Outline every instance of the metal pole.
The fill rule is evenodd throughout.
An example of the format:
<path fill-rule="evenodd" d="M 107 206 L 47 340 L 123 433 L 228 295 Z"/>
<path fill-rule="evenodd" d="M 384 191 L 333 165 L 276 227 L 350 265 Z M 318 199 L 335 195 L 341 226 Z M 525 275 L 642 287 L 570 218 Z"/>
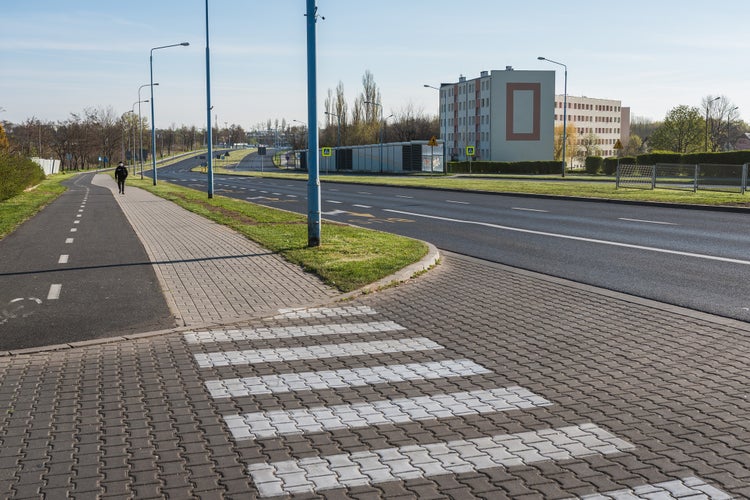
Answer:
<path fill-rule="evenodd" d="M 316 68 L 316 28 L 317 8 L 314 0 L 306 0 L 307 47 L 308 99 L 308 246 L 313 247 L 321 246 L 321 216 L 320 185 L 318 167 L 318 146 Z"/>
<path fill-rule="evenodd" d="M 150 89 L 151 95 L 150 99 L 151 115 L 151 132 L 152 144 L 151 149 L 153 172 L 153 185 L 157 184 L 156 157 L 155 156 L 156 147 L 155 124 L 154 96 L 153 85 L 153 47 L 150 52 Z"/>
<path fill-rule="evenodd" d="M 209 34 L 208 7 L 208 0 L 206 0 L 205 5 L 206 31 L 206 82 L 207 104 L 207 145 L 208 147 L 207 154 L 208 198 L 213 198 L 214 189 L 213 174 L 213 158 L 212 139 L 211 116 L 211 107 L 210 70 Z"/>
<path fill-rule="evenodd" d="M 563 131 L 562 154 L 562 177 L 565 177 L 566 159 L 567 131 L 567 65 L 563 63 L 552 60 L 542 56 L 540 56 L 536 59 L 546 61 L 564 67 L 564 99 L 563 122 Z"/>

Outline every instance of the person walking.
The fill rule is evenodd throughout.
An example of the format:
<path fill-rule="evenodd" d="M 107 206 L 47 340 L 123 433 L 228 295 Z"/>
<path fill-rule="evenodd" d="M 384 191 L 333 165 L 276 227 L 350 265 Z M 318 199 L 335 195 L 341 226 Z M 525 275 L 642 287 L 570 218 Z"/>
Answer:
<path fill-rule="evenodd" d="M 124 194 L 125 185 L 125 181 L 128 175 L 127 169 L 121 161 L 116 168 L 114 174 L 118 185 L 118 189 L 120 194 Z"/>

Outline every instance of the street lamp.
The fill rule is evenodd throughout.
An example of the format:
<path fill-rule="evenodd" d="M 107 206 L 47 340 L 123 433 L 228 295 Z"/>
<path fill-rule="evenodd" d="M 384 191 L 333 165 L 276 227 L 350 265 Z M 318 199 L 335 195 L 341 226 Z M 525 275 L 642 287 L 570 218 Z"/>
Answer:
<path fill-rule="evenodd" d="M 172 47 L 183 46 L 188 46 L 190 42 L 181 42 L 181 43 L 155 47 L 150 49 L 150 82 L 151 98 L 150 96 L 151 106 L 152 149 L 153 181 L 153 185 L 157 185 L 157 180 L 156 159 L 155 155 L 156 147 L 155 118 L 153 85 L 154 87 L 153 76 L 153 51 Z"/>
<path fill-rule="evenodd" d="M 340 115 L 332 113 L 326 111 L 325 114 L 337 118 L 337 148 L 340 147 Z"/>
<path fill-rule="evenodd" d="M 447 174 L 447 169 L 445 164 L 446 160 L 446 154 L 447 132 L 447 125 L 446 127 L 446 131 L 443 133 L 442 121 L 441 116 L 442 109 L 441 102 L 440 88 L 428 84 L 424 84 L 423 87 L 433 89 L 439 91 L 439 97 L 438 101 L 439 105 L 439 111 L 438 115 L 439 123 L 439 135 L 443 135 L 443 156 L 441 164 L 444 174 Z M 432 157 L 431 159 L 431 171 L 432 169 Z"/>
<path fill-rule="evenodd" d="M 707 153 L 708 151 L 708 136 L 709 132 L 708 128 L 709 110 L 713 102 L 714 102 L 720 99 L 720 96 L 715 98 L 707 100 L 706 107 L 705 132 L 705 143 L 704 148 Z"/>
<path fill-rule="evenodd" d="M 379 168 L 381 175 L 383 172 L 383 122 L 384 124 L 383 115 L 383 109 L 382 104 L 372 101 L 364 101 L 364 103 L 380 107 L 380 120 L 381 124 L 380 124 L 379 159 Z M 394 115 L 390 115 L 389 118 L 393 116 Z"/>
<path fill-rule="evenodd" d="M 559 65 L 564 67 L 564 100 L 563 123 L 563 132 L 562 155 L 562 177 L 565 177 L 566 157 L 567 129 L 567 66 L 563 63 L 562 63 L 540 56 L 536 59 Z"/>
<path fill-rule="evenodd" d="M 140 91 L 143 87 L 147 87 L 152 84 L 144 84 L 139 87 L 138 92 L 138 109 L 138 113 L 139 121 L 138 119 L 139 137 L 139 155 L 141 179 L 143 179 L 143 171 L 144 167 L 142 155 L 143 154 L 142 139 L 142 126 L 141 111 L 140 102 L 150 102 L 147 100 L 141 101 L 140 95 Z M 160 83 L 153 83 L 152 86 L 158 86 Z"/>
<path fill-rule="evenodd" d="M 143 102 L 149 102 L 148 98 L 147 100 L 140 100 L 133 103 L 132 108 L 132 112 L 135 116 L 135 105 L 137 104 L 139 108 L 139 112 L 138 116 L 139 118 L 138 123 L 133 130 L 133 150 L 135 149 L 136 143 L 135 137 L 136 131 L 140 126 L 141 121 L 140 118 L 140 104 Z M 134 162 L 133 169 L 133 173 L 135 176 L 136 170 L 135 157 L 133 157 Z M 141 176 L 143 171 L 141 166 Z"/>

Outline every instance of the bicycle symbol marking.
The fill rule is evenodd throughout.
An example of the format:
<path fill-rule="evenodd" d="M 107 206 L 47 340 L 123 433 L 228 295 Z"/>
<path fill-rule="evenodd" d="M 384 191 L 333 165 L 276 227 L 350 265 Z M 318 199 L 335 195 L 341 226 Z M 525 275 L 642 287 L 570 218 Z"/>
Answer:
<path fill-rule="evenodd" d="M 26 298 L 16 298 L 11 300 L 0 312 L 0 325 L 7 323 L 10 319 L 25 318 L 31 316 L 43 303 L 41 299 L 34 297 L 30 297 Z"/>

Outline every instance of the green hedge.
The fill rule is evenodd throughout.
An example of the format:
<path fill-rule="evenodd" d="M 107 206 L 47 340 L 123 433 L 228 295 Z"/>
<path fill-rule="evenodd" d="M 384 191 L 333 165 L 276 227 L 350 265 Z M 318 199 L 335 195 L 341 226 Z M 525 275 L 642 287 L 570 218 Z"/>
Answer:
<path fill-rule="evenodd" d="M 585 170 L 587 174 L 594 175 L 598 173 L 603 166 L 604 158 L 597 156 L 589 156 L 585 158 Z"/>
<path fill-rule="evenodd" d="M 726 165 L 742 165 L 746 163 L 750 163 L 750 151 L 746 150 L 738 151 L 699 153 L 682 154 L 678 153 L 670 152 L 657 151 L 647 154 L 638 155 L 636 159 L 637 164 L 646 165 L 653 165 L 658 163 L 681 164 L 703 164 Z M 621 158 L 621 164 L 624 159 Z"/>
<path fill-rule="evenodd" d="M 29 187 L 36 185 L 46 178 L 42 168 L 38 164 L 27 158 L 10 154 L 6 152 L 0 152 L 0 202 L 6 200 L 19 194 Z"/>
<path fill-rule="evenodd" d="M 482 174 L 508 174 L 525 175 L 548 174 L 559 174 L 561 171 L 561 161 L 530 161 L 508 162 L 477 161 L 471 163 L 471 173 Z M 461 162 L 450 162 L 447 170 L 451 173 L 469 173 L 469 161 L 463 161 Z"/>

